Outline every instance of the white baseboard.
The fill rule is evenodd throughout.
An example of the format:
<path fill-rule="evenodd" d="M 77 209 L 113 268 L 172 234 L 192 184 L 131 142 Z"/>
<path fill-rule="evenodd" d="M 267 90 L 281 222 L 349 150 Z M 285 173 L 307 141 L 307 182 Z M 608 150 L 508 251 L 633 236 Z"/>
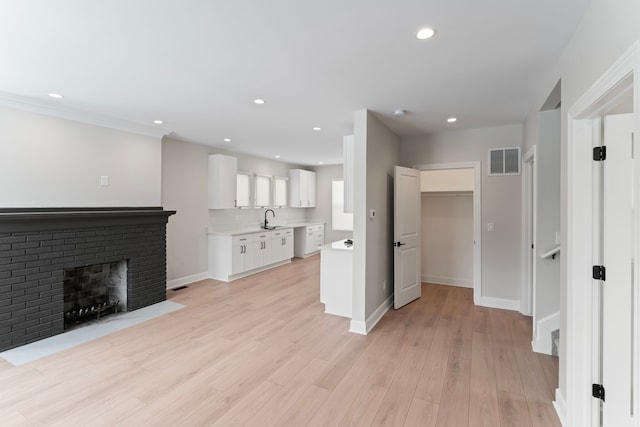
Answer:
<path fill-rule="evenodd" d="M 560 315 L 559 311 L 535 322 L 534 328 L 536 329 L 532 343 L 532 348 L 534 352 L 550 355 L 552 355 L 552 340 L 551 333 L 560 327 Z"/>
<path fill-rule="evenodd" d="M 201 273 L 180 278 L 168 281 L 166 285 L 166 289 L 171 289 L 186 285 L 192 283 L 209 278 L 209 272 Z"/>
<path fill-rule="evenodd" d="M 425 275 L 421 275 L 421 282 L 443 285 L 455 286 L 468 288 L 473 288 L 473 279 L 468 279 L 448 277 L 441 276 Z"/>
<path fill-rule="evenodd" d="M 567 427 L 566 420 L 566 402 L 559 388 L 555 391 L 555 400 L 552 402 L 558 416 L 561 424 L 563 427 Z"/>
<path fill-rule="evenodd" d="M 508 310 L 519 311 L 520 305 L 520 300 L 514 300 L 498 298 L 488 297 L 480 297 L 480 306 L 492 308 L 504 309 Z"/>
<path fill-rule="evenodd" d="M 366 321 L 357 321 L 351 320 L 350 324 L 350 328 L 349 332 L 355 333 L 363 335 L 367 335 L 371 331 L 393 304 L 393 295 L 390 295 L 374 312 Z"/>

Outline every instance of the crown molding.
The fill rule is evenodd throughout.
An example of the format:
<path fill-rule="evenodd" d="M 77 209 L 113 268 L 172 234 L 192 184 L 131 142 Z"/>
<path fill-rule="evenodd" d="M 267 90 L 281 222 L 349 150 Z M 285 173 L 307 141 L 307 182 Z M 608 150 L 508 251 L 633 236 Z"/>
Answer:
<path fill-rule="evenodd" d="M 42 100 L 38 100 L 23 96 L 0 91 L 0 106 L 46 115 L 78 122 L 117 130 L 151 137 L 160 138 L 172 132 L 159 127 L 148 126 L 76 109 Z"/>

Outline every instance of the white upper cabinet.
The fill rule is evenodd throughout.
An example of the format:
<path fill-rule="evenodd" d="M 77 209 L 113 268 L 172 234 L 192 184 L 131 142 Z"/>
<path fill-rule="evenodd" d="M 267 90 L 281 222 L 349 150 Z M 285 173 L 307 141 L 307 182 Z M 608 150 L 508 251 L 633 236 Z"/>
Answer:
<path fill-rule="evenodd" d="M 209 155 L 208 176 L 208 199 L 209 209 L 228 209 L 236 207 L 236 188 L 237 160 L 235 157 L 219 154 Z"/>
<path fill-rule="evenodd" d="M 315 207 L 316 203 L 316 172 L 299 169 L 290 170 L 290 207 Z"/>

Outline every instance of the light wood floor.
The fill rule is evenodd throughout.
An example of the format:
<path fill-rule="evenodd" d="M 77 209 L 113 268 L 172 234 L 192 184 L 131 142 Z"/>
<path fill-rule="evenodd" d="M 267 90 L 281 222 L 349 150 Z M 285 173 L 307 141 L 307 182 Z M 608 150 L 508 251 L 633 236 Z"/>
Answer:
<path fill-rule="evenodd" d="M 319 260 L 317 256 L 228 284 L 209 280 L 167 294 L 171 300 L 187 305 L 184 309 L 35 362 L 15 368 L 0 359 L 0 426 L 45 425 L 199 426 L 203 425 L 300 426 L 338 425 L 439 426 L 559 426 L 551 401 L 557 382 L 557 359 L 532 353 L 530 343 L 531 320 L 518 313 L 472 306 L 472 290 L 423 284 L 423 297 L 402 309 L 388 312 L 368 337 L 348 333 L 349 320 L 325 314 L 319 300 Z"/>

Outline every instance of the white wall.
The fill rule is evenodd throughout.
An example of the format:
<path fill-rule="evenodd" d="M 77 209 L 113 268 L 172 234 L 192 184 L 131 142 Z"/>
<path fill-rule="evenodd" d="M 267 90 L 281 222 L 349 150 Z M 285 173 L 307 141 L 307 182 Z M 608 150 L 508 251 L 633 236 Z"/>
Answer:
<path fill-rule="evenodd" d="M 505 126 L 459 131 L 451 131 L 422 136 L 402 138 L 401 149 L 401 164 L 410 167 L 414 165 L 481 161 L 481 187 L 482 199 L 481 208 L 482 230 L 482 282 L 481 297 L 504 300 L 508 305 L 516 304 L 520 297 L 521 270 L 521 175 L 509 176 L 488 176 L 488 149 L 493 148 L 515 147 L 522 145 L 523 136 L 522 125 Z M 487 225 L 490 221 L 495 224 L 495 232 L 487 232 Z"/>
<path fill-rule="evenodd" d="M 161 143 L 159 139 L 53 117 L 7 108 L 0 108 L 0 127 L 3 139 L 0 143 L 0 207 L 84 207 L 145 206 L 159 206 L 161 202 Z M 109 176 L 109 187 L 100 186 L 100 176 Z"/>
<path fill-rule="evenodd" d="M 308 215 L 312 218 L 322 218 L 326 220 L 325 229 L 325 243 L 346 239 L 353 237 L 353 231 L 348 231 L 332 230 L 332 181 L 335 179 L 343 179 L 343 169 L 342 165 L 328 165 L 326 166 L 320 166 L 313 168 L 316 172 L 316 208 L 307 209 Z"/>
<path fill-rule="evenodd" d="M 288 176 L 289 170 L 300 166 L 227 151 L 223 152 L 213 147 L 200 145 L 165 137 L 162 142 L 162 203 L 166 209 L 176 210 L 177 214 L 172 216 L 167 227 L 167 250 L 168 280 L 173 282 L 205 277 L 208 267 L 207 228 L 212 227 L 224 227 L 238 225 L 258 225 L 263 220 L 265 210 L 252 208 L 244 209 L 209 210 L 207 198 L 208 174 L 208 155 L 218 153 L 231 155 L 238 158 L 238 169 L 245 171 L 276 176 Z M 303 220 L 309 217 L 309 209 L 293 208 L 275 208 L 276 217 L 270 223 L 276 224 L 288 221 Z"/>
<path fill-rule="evenodd" d="M 566 176 L 567 154 L 567 111 L 596 81 L 635 41 L 640 39 L 640 2 L 624 0 L 592 0 L 590 5 L 572 38 L 555 67 L 548 72 L 538 92 L 539 100 L 532 108 L 527 118 L 527 127 L 531 127 L 528 123 L 536 121 L 540 107 L 558 80 L 562 78 L 562 99 L 561 112 L 562 116 L 561 175 L 561 240 L 566 242 L 567 206 L 567 181 Z M 561 280 L 560 295 L 561 317 L 561 332 L 566 330 L 566 309 L 567 305 L 566 294 L 566 256 L 561 256 Z M 559 397 L 566 400 L 567 380 L 567 361 L 564 355 L 564 348 L 560 345 L 560 362 Z"/>
<path fill-rule="evenodd" d="M 422 235 L 421 241 L 422 245 L 421 257 L 422 281 L 432 283 L 469 287 L 473 288 L 473 194 L 451 194 L 423 193 L 421 197 Z"/>

